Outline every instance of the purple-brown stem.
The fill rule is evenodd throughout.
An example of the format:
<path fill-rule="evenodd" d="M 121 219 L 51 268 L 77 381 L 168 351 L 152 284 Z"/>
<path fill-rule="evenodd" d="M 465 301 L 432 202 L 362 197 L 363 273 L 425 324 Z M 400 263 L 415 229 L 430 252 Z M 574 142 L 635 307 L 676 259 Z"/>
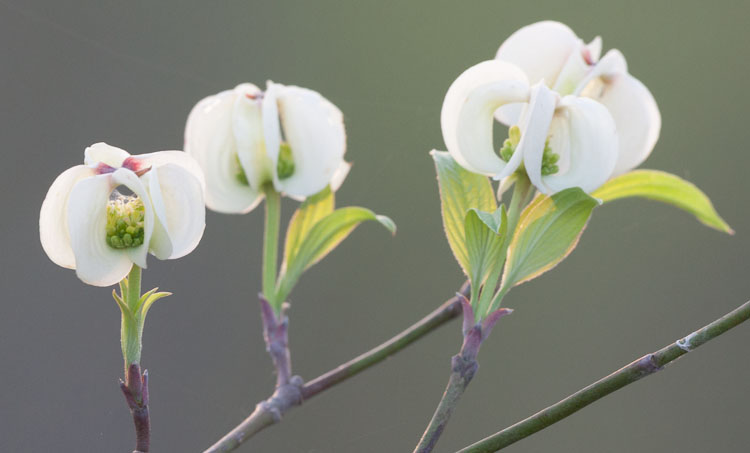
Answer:
<path fill-rule="evenodd" d="M 291 361 L 290 352 L 288 346 L 288 319 L 285 313 L 288 306 L 287 304 L 282 305 L 281 312 L 277 315 L 270 304 L 261 293 L 259 295 L 263 328 L 263 334 L 266 345 L 266 349 L 271 357 L 277 372 L 277 379 L 276 388 L 282 387 L 290 383 L 291 377 Z"/>
<path fill-rule="evenodd" d="M 473 378 L 478 368 L 477 356 L 482 343 L 488 336 L 493 327 L 500 318 L 512 312 L 512 310 L 503 308 L 496 310 L 480 322 L 476 322 L 473 309 L 468 300 L 460 294 L 456 294 L 462 302 L 463 316 L 463 334 L 464 338 L 462 346 L 458 354 L 454 355 L 451 360 L 451 372 L 447 387 L 433 416 L 415 449 L 413 453 L 428 453 L 433 450 L 445 428 L 460 398 Z"/>
<path fill-rule="evenodd" d="M 132 415 L 134 423 L 136 435 L 136 446 L 133 453 L 148 453 L 150 449 L 150 424 L 148 404 L 148 373 L 146 369 L 142 374 L 138 363 L 132 363 L 126 370 L 126 381 L 120 380 L 120 387 L 122 391 Z"/>
<path fill-rule="evenodd" d="M 286 411 L 350 378 L 379 363 L 461 314 L 461 300 L 471 292 L 467 281 L 461 288 L 459 295 L 450 299 L 432 312 L 402 332 L 378 346 L 314 379 L 303 385 L 303 380 L 298 376 L 291 377 L 287 391 L 280 392 L 278 388 L 270 398 L 256 405 L 255 410 L 249 416 L 203 453 L 231 452 L 262 430 L 278 422 Z M 275 314 L 261 301 L 261 307 L 264 319 L 275 320 Z M 299 388 L 301 393 L 292 392 L 295 388 Z"/>

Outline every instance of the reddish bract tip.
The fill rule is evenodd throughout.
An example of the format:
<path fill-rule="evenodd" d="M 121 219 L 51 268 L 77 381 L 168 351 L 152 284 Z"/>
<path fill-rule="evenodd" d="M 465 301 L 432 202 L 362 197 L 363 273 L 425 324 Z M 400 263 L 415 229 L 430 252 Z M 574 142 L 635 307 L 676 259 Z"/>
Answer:
<path fill-rule="evenodd" d="M 116 169 L 115 168 L 108 165 L 100 162 L 101 163 L 98 163 L 95 169 L 96 174 L 100 175 L 103 174 L 113 173 Z"/>
<path fill-rule="evenodd" d="M 145 166 L 141 160 L 131 156 L 127 158 L 123 161 L 122 168 L 126 168 L 134 172 L 139 177 L 151 170 L 151 166 Z"/>
<path fill-rule="evenodd" d="M 590 65 L 594 64 L 593 58 L 589 49 L 585 47 L 582 51 L 582 56 L 586 63 Z"/>

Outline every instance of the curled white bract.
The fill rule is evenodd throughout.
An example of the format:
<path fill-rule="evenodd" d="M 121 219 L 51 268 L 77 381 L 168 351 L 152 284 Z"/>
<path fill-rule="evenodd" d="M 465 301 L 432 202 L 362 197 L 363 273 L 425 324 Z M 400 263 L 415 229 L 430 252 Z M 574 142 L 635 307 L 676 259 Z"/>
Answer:
<path fill-rule="evenodd" d="M 611 176 L 618 156 L 618 140 L 614 121 L 608 110 L 596 101 L 575 96 L 561 96 L 541 81 L 530 83 L 523 70 L 510 63 L 491 59 L 468 69 L 457 78 L 447 92 L 441 114 L 441 123 L 444 139 L 449 152 L 458 163 L 471 171 L 500 179 L 507 177 L 523 166 L 532 183 L 543 193 L 551 193 L 571 187 L 580 187 L 587 192 L 593 191 Z M 493 132 L 494 115 L 497 110 L 508 105 L 520 106 L 518 121 L 512 124 L 520 130 L 520 140 L 515 144 L 512 155 L 503 157 L 494 147 Z M 555 171 L 546 171 L 554 164 Z"/>
<path fill-rule="evenodd" d="M 124 150 L 102 143 L 98 143 L 86 149 L 84 163 L 70 168 L 56 178 L 44 199 L 40 213 L 40 239 L 44 250 L 53 262 L 65 268 L 75 269 L 78 277 L 87 284 L 98 286 L 108 286 L 116 284 L 126 276 L 134 264 L 146 268 L 146 254 L 150 253 L 160 259 L 175 259 L 190 253 L 198 244 L 205 228 L 204 181 L 202 171 L 195 160 L 182 151 L 165 151 L 132 156 Z"/>
<path fill-rule="evenodd" d="M 496 55 L 497 60 L 513 64 L 522 70 L 531 84 L 544 81 L 546 86 L 562 95 L 574 95 L 593 99 L 607 108 L 615 122 L 619 139 L 619 156 L 612 175 L 622 174 L 641 164 L 651 153 L 658 139 L 661 126 L 661 117 L 656 101 L 648 89 L 637 79 L 629 74 L 625 57 L 616 49 L 609 50 L 601 59 L 602 40 L 598 36 L 586 45 L 567 25 L 552 21 L 543 21 L 526 26 L 513 33 L 500 47 Z M 515 124 L 520 117 L 521 107 L 517 104 L 504 107 L 496 112 L 497 119 L 507 125 Z"/>
<path fill-rule="evenodd" d="M 350 167 L 344 160 L 346 138 L 342 112 L 317 92 L 304 88 L 273 83 L 269 81 L 265 92 L 249 82 L 203 99 L 192 110 L 187 121 L 185 133 L 185 151 L 196 159 L 205 172 L 207 185 L 206 204 L 210 209 L 225 213 L 245 213 L 250 211 L 262 200 L 264 184 L 272 184 L 275 190 L 296 199 L 303 199 L 320 191 L 328 185 L 335 191 L 343 181 Z"/>

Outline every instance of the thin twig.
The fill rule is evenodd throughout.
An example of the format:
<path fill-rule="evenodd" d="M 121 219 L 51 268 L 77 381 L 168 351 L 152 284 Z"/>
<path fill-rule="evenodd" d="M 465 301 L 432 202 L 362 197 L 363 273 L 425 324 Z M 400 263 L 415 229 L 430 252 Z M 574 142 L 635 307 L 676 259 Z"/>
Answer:
<path fill-rule="evenodd" d="M 497 310 L 479 322 L 476 322 L 473 308 L 470 302 L 460 294 L 456 294 L 462 300 L 463 322 L 463 334 L 464 338 L 460 352 L 452 357 L 451 366 L 451 372 L 446 389 L 429 423 L 415 448 L 414 453 L 428 453 L 432 452 L 449 421 L 452 414 L 464 392 L 473 378 L 478 368 L 477 356 L 482 343 L 489 335 L 494 326 L 500 318 L 512 313 L 512 309 L 502 308 Z"/>
<path fill-rule="evenodd" d="M 750 300 L 731 312 L 672 344 L 636 360 L 630 364 L 537 413 L 495 434 L 462 449 L 459 453 L 484 453 L 497 451 L 529 436 L 569 416 L 596 401 L 634 382 L 659 371 L 666 365 L 750 318 Z"/>
<path fill-rule="evenodd" d="M 132 363 L 126 371 L 126 381 L 120 380 L 120 386 L 132 415 L 134 423 L 136 435 L 136 446 L 133 453 L 146 453 L 150 451 L 150 424 L 148 402 L 148 371 L 141 373 L 140 366 L 136 363 Z"/>
<path fill-rule="evenodd" d="M 391 339 L 369 351 L 302 385 L 302 380 L 295 376 L 291 378 L 290 385 L 301 386 L 302 399 L 296 395 L 287 393 L 284 387 L 278 387 L 270 398 L 258 404 L 251 415 L 203 453 L 213 453 L 233 451 L 258 432 L 280 421 L 285 412 L 316 395 L 352 377 L 398 352 L 420 338 L 461 314 L 461 299 L 458 295 L 447 301 L 434 311 Z M 465 282 L 459 293 L 465 297 L 469 294 L 469 285 Z"/>

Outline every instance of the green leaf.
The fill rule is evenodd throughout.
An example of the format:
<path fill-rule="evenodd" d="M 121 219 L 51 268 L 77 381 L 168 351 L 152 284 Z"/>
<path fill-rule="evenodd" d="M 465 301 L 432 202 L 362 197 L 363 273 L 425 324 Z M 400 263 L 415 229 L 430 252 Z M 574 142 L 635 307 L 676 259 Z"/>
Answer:
<path fill-rule="evenodd" d="M 471 273 L 469 277 L 472 287 L 479 288 L 495 270 L 499 270 L 502 260 L 503 244 L 506 238 L 507 230 L 507 215 L 503 205 L 492 213 L 483 212 L 473 208 L 467 212 L 464 223 L 465 235 L 465 240 Z"/>
<path fill-rule="evenodd" d="M 169 292 L 156 292 L 159 288 L 155 288 L 142 295 L 138 315 L 141 325 L 145 320 L 145 318 L 149 310 L 154 302 L 162 298 L 167 297 L 173 294 Z"/>
<path fill-rule="evenodd" d="M 549 196 L 540 195 L 525 208 L 520 217 L 516 232 L 508 248 L 508 254 L 503 277 L 502 290 L 507 291 L 510 287 L 532 279 L 551 269 L 562 261 L 575 247 L 587 223 L 593 209 L 599 202 L 578 188 L 570 188 Z"/>
<path fill-rule="evenodd" d="M 333 212 L 335 202 L 333 193 L 328 186 L 320 192 L 306 199 L 295 212 L 290 220 L 286 235 L 284 253 L 284 263 L 289 262 L 293 256 L 297 253 L 306 236 L 312 228 L 319 220 Z"/>
<path fill-rule="evenodd" d="M 497 202 L 490 182 L 487 177 L 467 171 L 456 162 L 448 152 L 432 151 L 431 154 L 435 162 L 440 193 L 442 214 L 444 230 L 450 247 L 456 259 L 467 277 L 473 274 L 466 244 L 465 231 L 465 221 L 467 212 L 471 209 L 487 212 L 495 212 L 497 208 Z"/>
<path fill-rule="evenodd" d="M 360 207 L 347 207 L 336 210 L 320 220 L 310 229 L 297 251 L 288 261 L 282 271 L 277 292 L 277 300 L 284 301 L 301 275 L 305 270 L 319 261 L 329 253 L 337 246 L 363 221 L 374 220 L 386 227 L 394 235 L 396 231 L 395 223 L 389 218 L 381 215 L 377 215 L 368 209 Z"/>
<path fill-rule="evenodd" d="M 124 316 L 129 316 L 132 318 L 132 314 L 130 309 L 120 295 L 117 294 L 116 290 L 112 289 L 112 295 L 123 315 Z M 121 282 L 121 288 L 123 287 Z"/>
<path fill-rule="evenodd" d="M 654 170 L 635 170 L 612 179 L 591 194 L 605 203 L 618 199 L 629 197 L 641 197 L 671 204 L 692 214 L 701 222 L 710 227 L 729 234 L 735 234 L 730 226 L 719 216 L 708 197 L 695 185 L 672 174 Z"/>

